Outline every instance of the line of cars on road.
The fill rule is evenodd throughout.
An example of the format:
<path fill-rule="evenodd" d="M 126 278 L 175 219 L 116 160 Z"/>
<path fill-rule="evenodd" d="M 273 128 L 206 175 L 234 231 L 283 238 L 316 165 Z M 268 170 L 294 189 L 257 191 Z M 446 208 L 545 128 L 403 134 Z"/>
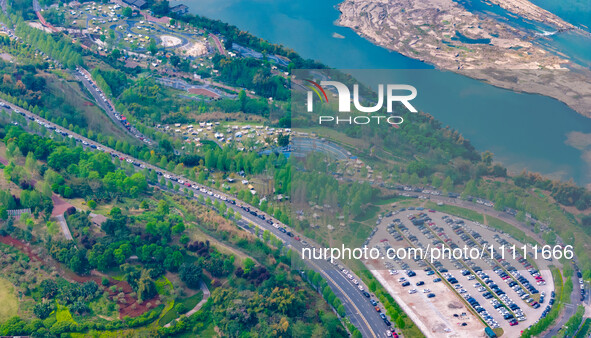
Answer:
<path fill-rule="evenodd" d="M 333 261 L 332 264 L 336 265 L 338 269 L 343 275 L 345 277 L 351 281 L 351 283 L 355 284 L 360 291 L 365 297 L 369 299 L 369 301 L 384 322 L 388 329 L 385 334 L 389 337 L 398 337 L 394 327 L 392 327 L 392 323 L 388 320 L 387 316 L 382 312 L 378 302 L 376 300 L 372 299 L 370 293 L 366 291 L 353 274 L 344 267 L 339 264 L 335 261 Z"/>
<path fill-rule="evenodd" d="M 585 300 L 585 293 L 586 291 L 584 282 L 582 274 L 580 270 L 577 270 L 576 273 L 579 280 L 580 290 L 580 300 L 581 302 Z"/>
<path fill-rule="evenodd" d="M 225 196 L 216 193 L 206 187 L 191 183 L 163 172 L 159 170 L 155 170 L 156 174 L 169 180 L 183 185 L 213 197 L 230 204 L 235 205 L 236 201 Z M 42 121 L 32 115 L 27 114 L 17 109 L 14 109 L 15 112 L 29 119 L 34 121 L 50 130 L 54 130 L 57 133 L 65 137 L 73 138 L 78 142 L 93 149 L 104 152 L 106 149 L 76 137 L 72 134 L 61 130 L 50 124 Z M 276 222 L 262 214 L 257 213 L 248 206 L 242 205 L 236 205 L 257 218 L 265 221 L 276 228 L 281 232 L 301 242 L 305 246 L 309 245 L 306 241 L 301 239 L 287 228 L 280 226 L 280 223 Z M 128 157 L 122 156 L 114 152 L 110 152 L 112 157 L 116 157 L 120 160 L 141 168 L 146 168 L 144 164 Z M 369 293 L 362 286 L 349 272 L 348 277 L 352 283 L 357 285 L 359 290 L 363 293 L 365 297 L 370 297 Z M 394 328 L 387 329 L 386 335 L 390 337 L 399 337 Z M 392 326 L 383 313 L 379 313 L 384 322 L 388 326 Z M 10 110 L 10 105 L 0 101 L 0 107 Z M 377 302 L 372 299 L 372 305 L 377 306 Z M 152 171 L 151 167 L 146 169 Z M 332 264 L 337 265 L 336 261 Z M 343 267 L 339 265 L 340 268 L 344 269 Z"/>
<path fill-rule="evenodd" d="M 110 101 L 106 97 L 104 93 L 97 86 L 88 72 L 79 67 L 76 68 L 76 69 L 80 75 L 84 77 L 91 85 L 93 89 L 100 97 L 106 105 L 108 109 L 107 113 L 113 115 L 122 125 L 125 128 L 133 134 L 137 138 L 147 144 L 151 146 L 152 142 L 146 138 L 135 128 L 128 122 L 126 117 L 118 113 L 114 108 Z"/>

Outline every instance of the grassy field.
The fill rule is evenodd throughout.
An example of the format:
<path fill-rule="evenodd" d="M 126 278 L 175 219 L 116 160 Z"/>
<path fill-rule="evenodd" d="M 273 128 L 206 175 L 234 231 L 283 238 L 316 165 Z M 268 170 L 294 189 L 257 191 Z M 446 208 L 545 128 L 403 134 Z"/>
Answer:
<path fill-rule="evenodd" d="M 487 225 L 503 231 L 509 234 L 516 239 L 523 243 L 527 243 L 538 244 L 534 239 L 526 235 L 525 232 L 499 219 L 493 217 L 487 216 Z"/>
<path fill-rule="evenodd" d="M 203 293 L 204 292 L 200 291 L 193 296 L 183 299 L 179 300 L 175 302 L 175 306 L 171 309 L 159 320 L 158 324 L 162 326 L 166 324 L 179 317 L 179 315 L 176 309 L 176 304 L 184 304 L 187 309 L 190 310 L 196 306 L 203 298 Z"/>
<path fill-rule="evenodd" d="M 91 129 L 95 134 L 99 132 L 105 135 L 109 135 L 122 138 L 133 144 L 138 144 L 139 141 L 124 132 L 122 128 L 118 126 L 108 117 L 104 111 L 95 104 L 93 99 L 85 88 L 80 84 L 76 82 L 66 81 L 52 77 L 47 77 L 47 90 L 55 97 L 57 101 L 62 101 L 79 110 L 82 114 L 81 118 L 87 123 L 86 128 Z M 87 105 L 86 102 L 93 102 L 92 105 Z M 61 116 L 59 120 L 61 123 Z"/>
<path fill-rule="evenodd" d="M 170 293 L 173 289 L 172 283 L 164 276 L 161 277 L 161 278 L 155 281 L 156 287 L 158 294 L 163 295 L 170 295 Z"/>
<path fill-rule="evenodd" d="M 7 279 L 0 278 L 0 302 L 3 306 L 0 306 L 0 323 L 8 319 L 13 316 L 17 315 L 18 311 L 18 301 L 17 297 L 15 293 L 14 287 Z"/>
<path fill-rule="evenodd" d="M 365 210 L 365 212 L 354 219 L 355 221 L 360 222 L 365 222 L 375 217 L 380 210 L 380 208 L 374 205 L 369 205 Z"/>
<path fill-rule="evenodd" d="M 75 322 L 69 310 L 66 306 L 61 305 L 57 304 L 57 309 L 55 312 L 57 322 L 71 322 L 75 323 Z"/>
<path fill-rule="evenodd" d="M 425 207 L 453 215 L 460 217 L 483 224 L 484 223 L 484 219 L 483 215 L 475 211 L 467 209 L 461 207 L 446 205 L 442 205 L 440 206 L 432 202 L 427 202 Z"/>

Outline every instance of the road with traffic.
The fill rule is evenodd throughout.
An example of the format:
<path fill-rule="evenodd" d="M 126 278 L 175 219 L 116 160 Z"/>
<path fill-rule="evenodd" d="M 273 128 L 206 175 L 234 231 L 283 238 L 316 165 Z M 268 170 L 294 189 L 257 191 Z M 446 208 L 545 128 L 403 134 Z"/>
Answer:
<path fill-rule="evenodd" d="M 87 147 L 95 147 L 112 155 L 133 163 L 139 168 L 147 168 L 163 175 L 177 180 L 171 180 L 172 184 L 182 185 L 186 183 L 193 189 L 195 198 L 200 195 L 206 197 L 219 196 L 220 200 L 225 200 L 228 206 L 241 215 L 241 217 L 263 230 L 267 230 L 284 242 L 286 246 L 293 249 L 300 254 L 304 246 L 301 242 L 279 230 L 281 228 L 288 229 L 288 227 L 254 206 L 248 205 L 249 209 L 259 215 L 264 215 L 265 220 L 253 215 L 241 208 L 240 204 L 233 204 L 229 201 L 237 200 L 235 196 L 231 196 L 195 182 L 183 178 L 173 173 L 117 151 L 102 144 L 82 136 L 53 123 L 21 107 L 16 106 L 6 101 L 0 100 L 6 105 L 18 110 L 31 120 L 32 119 L 39 124 L 61 131 L 65 137 L 70 137 L 81 141 Z M 341 300 L 347 315 L 352 324 L 356 326 L 364 337 L 385 337 L 387 328 L 384 322 L 369 301 L 358 288 L 334 265 L 324 260 L 304 260 L 310 268 L 323 276 L 337 297 Z M 305 237 L 310 246 L 320 248 L 320 245 Z M 266 220 L 272 220 L 277 226 L 267 223 Z M 177 193 L 184 194 L 180 188 Z M 361 282 L 361 279 L 356 276 L 355 279 Z M 246 206 L 248 204 L 238 201 Z M 305 238 L 300 234 L 301 240 Z"/>
<path fill-rule="evenodd" d="M 351 323 L 357 327 L 364 337 L 377 337 L 384 336 L 387 328 L 375 309 L 359 289 L 334 265 L 324 260 L 306 260 L 305 263 L 313 270 L 318 272 L 325 278 L 335 294 L 342 302 Z M 67 135 L 87 143 L 87 146 L 99 147 L 103 151 L 108 152 L 112 155 L 132 162 L 139 168 L 146 168 L 153 170 L 170 179 L 175 178 L 171 183 L 183 186 L 187 185 L 193 189 L 196 197 L 200 195 L 207 197 L 216 196 L 227 203 L 229 207 L 242 216 L 246 220 L 263 230 L 268 230 L 284 242 L 286 246 L 292 248 L 301 255 L 302 249 L 306 246 L 278 229 L 283 228 L 288 229 L 288 227 L 253 206 L 248 205 L 249 209 L 259 215 L 264 215 L 265 219 L 260 218 L 241 208 L 239 204 L 233 204 L 228 202 L 237 198 L 183 178 L 175 174 L 112 149 L 104 145 L 67 130 Z M 493 208 L 443 196 L 429 196 L 432 201 L 457 205 L 496 217 L 501 218 L 512 225 L 525 231 L 534 238 L 540 238 L 537 234 L 526 228 L 514 218 Z M 554 325 L 552 331 L 559 329 L 569 317 L 570 312 L 574 313 L 578 300 L 575 296 L 572 301 L 573 306 L 565 306 L 566 311 L 559 322 Z M 66 130 L 22 108 L 5 102 L 14 109 L 18 109 L 43 124 L 58 129 Z M 309 239 L 305 238 L 311 247 L 321 248 L 320 246 Z M 265 220 L 272 220 L 278 227 L 269 224 Z M 421 195 L 419 192 L 413 195 Z M 239 202 L 246 206 L 246 203 Z M 182 193 L 180 189 L 177 193 Z M 303 240 L 303 236 L 298 236 Z M 362 281 L 357 276 L 357 280 Z M 575 277 L 573 281 L 577 281 Z"/>
<path fill-rule="evenodd" d="M 91 94 L 99 107 L 105 111 L 107 115 L 114 123 L 116 125 L 132 136 L 149 145 L 153 145 L 153 142 L 147 138 L 132 125 L 127 121 L 123 119 L 123 115 L 116 111 L 114 104 L 110 100 L 98 86 L 92 78 L 91 74 L 85 69 L 79 66 L 76 71 L 71 71 L 71 74 L 84 85 Z M 124 123 L 127 122 L 127 127 Z"/>

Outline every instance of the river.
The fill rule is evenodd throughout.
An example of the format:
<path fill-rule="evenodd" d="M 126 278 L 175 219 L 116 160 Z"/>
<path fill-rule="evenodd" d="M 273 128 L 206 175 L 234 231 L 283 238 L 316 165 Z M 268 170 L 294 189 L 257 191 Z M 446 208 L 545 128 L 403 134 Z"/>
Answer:
<path fill-rule="evenodd" d="M 591 184 L 591 121 L 575 112 L 559 101 L 539 95 L 524 94 L 496 88 L 455 74 L 436 70 L 427 70 L 423 78 L 409 78 L 409 84 L 415 85 L 419 91 L 418 102 L 419 108 L 431 114 L 443 123 L 457 130 L 470 140 L 479 151 L 490 150 L 495 154 L 495 158 L 514 172 L 526 169 L 565 180 L 572 179 L 579 184 Z M 257 36 L 293 49 L 304 57 L 318 60 L 334 68 L 347 69 L 433 69 L 432 66 L 374 45 L 348 28 L 334 26 L 339 14 L 335 7 L 340 2 L 336 0 L 313 1 L 308 0 L 183 0 L 191 12 L 230 23 Z M 438 79 L 438 83 L 428 82 L 428 78 Z"/>

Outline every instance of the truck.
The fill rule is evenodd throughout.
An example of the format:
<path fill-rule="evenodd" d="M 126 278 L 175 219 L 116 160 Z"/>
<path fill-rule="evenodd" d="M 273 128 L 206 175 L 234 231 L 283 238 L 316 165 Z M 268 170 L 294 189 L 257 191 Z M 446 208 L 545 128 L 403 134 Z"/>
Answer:
<path fill-rule="evenodd" d="M 489 338 L 493 338 L 497 337 L 497 336 L 493 330 L 489 327 L 486 327 L 485 329 L 485 333 Z"/>

